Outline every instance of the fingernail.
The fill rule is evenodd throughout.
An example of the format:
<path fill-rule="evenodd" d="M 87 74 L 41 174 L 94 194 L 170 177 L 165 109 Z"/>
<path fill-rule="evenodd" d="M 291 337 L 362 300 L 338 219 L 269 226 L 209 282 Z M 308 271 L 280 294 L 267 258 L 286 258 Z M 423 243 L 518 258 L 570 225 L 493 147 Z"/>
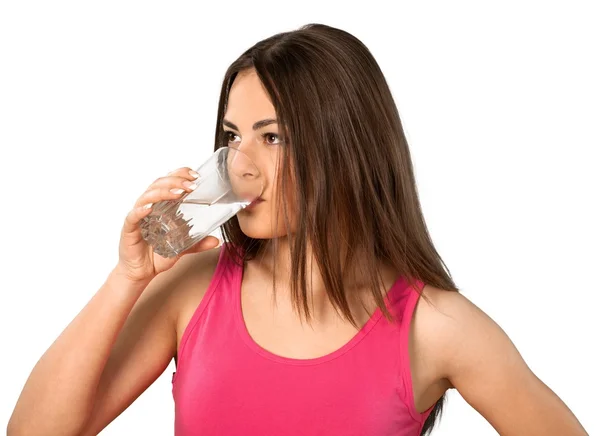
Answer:
<path fill-rule="evenodd" d="M 183 184 L 186 188 L 194 190 L 198 187 L 197 186 L 195 183 L 188 181 L 184 181 Z"/>
<path fill-rule="evenodd" d="M 180 194 L 184 192 L 184 190 L 179 188 L 174 188 L 170 190 L 171 193 L 176 194 Z"/>
<path fill-rule="evenodd" d="M 197 171 L 190 170 L 189 173 L 190 175 L 196 179 L 199 177 L 199 173 L 195 172 Z"/>
<path fill-rule="evenodd" d="M 144 204 L 143 209 L 150 209 L 152 207 L 153 203 L 150 203 L 145 205 Z"/>

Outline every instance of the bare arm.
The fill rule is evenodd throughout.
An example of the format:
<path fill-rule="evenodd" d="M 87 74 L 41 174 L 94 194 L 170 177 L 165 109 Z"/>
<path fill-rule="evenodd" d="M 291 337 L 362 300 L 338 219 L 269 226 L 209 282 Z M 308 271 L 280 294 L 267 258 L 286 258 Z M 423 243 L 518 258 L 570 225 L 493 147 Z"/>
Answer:
<path fill-rule="evenodd" d="M 217 248 L 205 252 L 184 257 L 170 270 L 158 276 L 149 286 L 140 299 L 139 306 L 134 308 L 115 344 L 103 372 L 96 395 L 96 400 L 89 419 L 80 435 L 85 436 L 96 435 L 125 410 L 161 375 L 177 352 L 177 320 L 182 308 L 182 303 L 191 294 L 200 301 L 211 282 L 221 249 Z"/>
<path fill-rule="evenodd" d="M 11 417 L 8 427 L 8 435 L 27 434 L 76 434 L 81 428 L 91 411 L 100 377 L 116 338 L 131 310 L 145 288 L 147 283 L 133 283 L 120 276 L 117 270 L 113 270 L 103 285 L 88 303 L 42 356 L 33 369 L 24 387 Z"/>
<path fill-rule="evenodd" d="M 212 274 L 219 249 L 186 256 L 171 269 L 157 276 L 148 285 L 134 284 L 120 276 L 118 270 L 113 270 L 104 284 L 38 361 L 24 387 L 8 425 L 8 435 L 95 435 L 119 415 L 162 374 L 175 354 L 177 345 L 175 322 L 180 298 L 201 275 Z"/>
<path fill-rule="evenodd" d="M 178 297 L 200 273 L 210 270 L 210 262 L 205 261 L 214 254 L 202 253 L 218 245 L 218 238 L 208 236 L 177 256 L 166 258 L 157 255 L 143 238 L 139 222 L 152 211 L 152 205 L 158 202 L 177 199 L 186 191 L 190 192 L 196 187 L 192 183 L 199 175 L 186 166 L 155 180 L 138 199 L 126 218 L 121 233 L 119 248 L 119 262 L 100 289 L 48 349 L 34 367 L 21 393 L 9 422 L 7 430 L 8 436 L 61 435 L 96 434 L 134 401 L 164 370 L 177 351 L 176 321 L 181 299 Z"/>
<path fill-rule="evenodd" d="M 419 301 L 415 325 L 415 338 L 424 354 L 434 362 L 439 376 L 447 379 L 468 403 L 476 410 L 503 436 L 553 435 L 560 436 L 586 436 L 586 432 L 572 412 L 556 394 L 531 371 L 506 333 L 486 314 L 461 294 L 440 290 L 427 286 L 425 291 L 436 307 L 423 300 Z"/>

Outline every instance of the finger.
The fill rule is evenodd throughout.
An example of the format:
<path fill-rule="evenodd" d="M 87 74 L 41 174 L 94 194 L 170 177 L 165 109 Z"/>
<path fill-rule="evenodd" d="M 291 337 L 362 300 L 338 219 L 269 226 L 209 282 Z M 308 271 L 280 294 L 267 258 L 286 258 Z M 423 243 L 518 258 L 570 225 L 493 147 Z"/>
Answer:
<path fill-rule="evenodd" d="M 220 245 L 220 240 L 213 236 L 207 236 L 195 244 L 187 250 L 181 253 L 180 256 L 188 254 L 198 253 L 209 250 L 215 248 Z"/>
<path fill-rule="evenodd" d="M 171 188 L 161 188 L 151 189 L 145 192 L 135 203 L 134 208 L 135 208 L 151 203 L 155 204 L 161 201 L 176 200 L 182 197 L 186 192 L 190 192 L 192 190 L 183 186 L 180 187 L 176 185 L 175 187 Z"/>
<path fill-rule="evenodd" d="M 191 176 L 187 177 L 173 176 L 167 176 L 156 179 L 148 188 L 149 189 L 164 187 L 187 187 L 193 184 L 197 185 L 196 181 Z"/>
<path fill-rule="evenodd" d="M 188 178 L 192 180 L 196 179 L 200 176 L 197 172 L 192 169 L 188 167 L 182 167 L 168 173 L 167 176 L 176 176 Z"/>
<path fill-rule="evenodd" d="M 193 246 L 192 248 L 196 248 L 195 249 L 196 252 L 205 251 L 216 247 L 220 245 L 220 240 L 217 238 L 213 236 L 207 236 Z"/>
<path fill-rule="evenodd" d="M 138 230 L 138 226 L 139 222 L 151 212 L 152 208 L 151 209 L 152 204 L 150 203 L 143 206 L 136 207 L 130 211 L 126 217 L 125 222 L 123 229 L 123 233 L 130 233 Z"/>

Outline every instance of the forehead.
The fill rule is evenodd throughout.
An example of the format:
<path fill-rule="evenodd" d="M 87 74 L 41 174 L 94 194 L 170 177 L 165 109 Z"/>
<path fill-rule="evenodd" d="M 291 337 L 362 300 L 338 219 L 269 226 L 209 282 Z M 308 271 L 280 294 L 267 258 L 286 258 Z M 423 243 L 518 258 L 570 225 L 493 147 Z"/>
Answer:
<path fill-rule="evenodd" d="M 247 120 L 269 118 L 275 118 L 275 110 L 266 91 L 263 86 L 258 76 L 253 69 L 248 72 L 244 72 L 237 75 L 229 92 L 226 111 L 225 118 L 234 122 L 240 122 Z"/>

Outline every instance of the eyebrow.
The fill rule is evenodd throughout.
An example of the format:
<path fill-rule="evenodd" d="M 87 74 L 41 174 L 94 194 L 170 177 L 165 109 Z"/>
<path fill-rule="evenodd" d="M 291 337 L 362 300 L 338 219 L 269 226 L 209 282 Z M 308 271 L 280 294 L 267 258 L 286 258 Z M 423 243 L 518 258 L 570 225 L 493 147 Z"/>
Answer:
<path fill-rule="evenodd" d="M 257 130 L 268 125 L 272 124 L 277 123 L 277 119 L 264 119 L 253 124 L 252 128 L 253 130 Z M 233 129 L 239 131 L 239 129 L 236 125 L 229 121 L 225 119 L 223 121 L 223 125 L 224 125 Z"/>

